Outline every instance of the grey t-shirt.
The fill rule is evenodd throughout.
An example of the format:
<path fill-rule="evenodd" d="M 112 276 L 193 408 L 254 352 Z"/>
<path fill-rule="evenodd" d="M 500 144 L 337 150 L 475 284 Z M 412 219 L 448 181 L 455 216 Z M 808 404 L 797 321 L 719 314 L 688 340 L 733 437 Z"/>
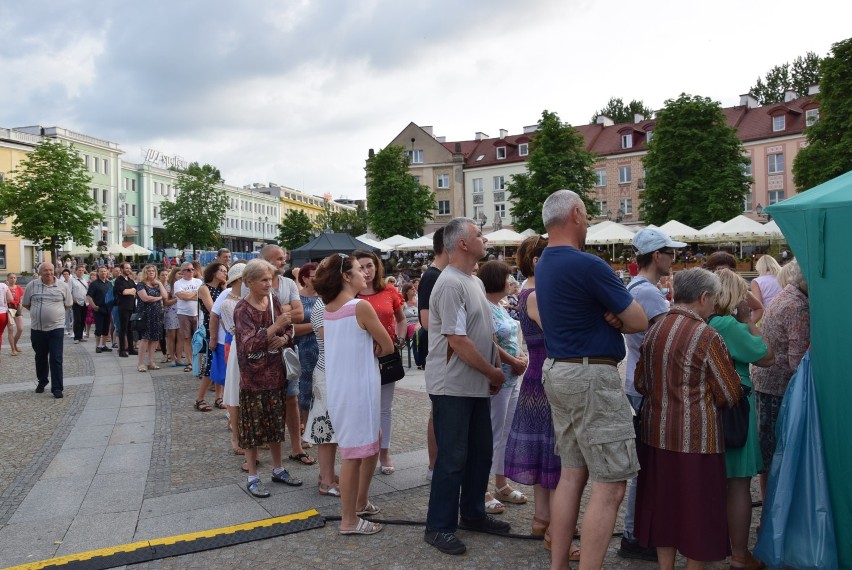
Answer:
<path fill-rule="evenodd" d="M 20 304 L 30 307 L 31 329 L 41 331 L 50 331 L 64 327 L 66 312 L 74 303 L 70 287 L 67 283 L 55 279 L 52 285 L 44 285 L 39 277 L 31 281 L 26 287 Z"/>
<path fill-rule="evenodd" d="M 278 275 L 278 287 L 271 290 L 275 293 L 282 305 L 290 304 L 294 301 L 300 301 L 298 288 L 294 280 Z M 243 298 L 247 296 L 249 292 L 248 286 L 243 282 L 241 291 L 241 295 Z"/>
<path fill-rule="evenodd" d="M 628 290 L 644 311 L 650 321 L 660 315 L 668 312 L 668 306 L 662 293 L 658 288 L 644 277 L 638 276 L 632 279 L 628 286 Z M 640 347 L 647 331 L 643 331 L 635 333 L 624 335 L 628 351 L 625 378 L 625 393 L 638 397 L 642 396 L 636 390 L 634 384 L 634 372 L 639 359 Z"/>
<path fill-rule="evenodd" d="M 489 362 L 495 362 L 496 350 L 493 339 L 494 329 L 490 308 L 481 279 L 464 273 L 452 266 L 448 266 L 441 273 L 432 291 L 429 304 L 430 313 L 429 324 L 429 349 L 426 368 L 426 386 L 428 394 L 464 397 L 489 397 L 489 384 L 485 375 L 468 365 L 450 350 L 447 335 L 467 336 L 474 344 L 478 352 Z"/>

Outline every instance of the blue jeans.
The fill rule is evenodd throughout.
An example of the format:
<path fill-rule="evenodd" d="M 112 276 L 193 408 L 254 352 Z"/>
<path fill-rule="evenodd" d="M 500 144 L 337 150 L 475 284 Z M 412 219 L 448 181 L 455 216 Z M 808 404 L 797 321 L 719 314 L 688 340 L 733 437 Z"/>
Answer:
<path fill-rule="evenodd" d="M 487 489 L 493 448 L 490 412 L 490 398 L 461 397 L 430 395 L 433 408 L 433 422 L 438 451 L 430 494 L 427 518 L 427 530 L 443 532 L 456 532 L 459 512 L 465 519 L 481 519 L 485 517 L 484 496 Z"/>
<path fill-rule="evenodd" d="M 50 373 L 51 391 L 55 393 L 63 391 L 63 359 L 64 327 L 48 331 L 31 330 L 31 343 L 35 353 L 35 361 L 36 375 L 39 383 L 44 385 L 48 384 L 48 372 Z"/>
<path fill-rule="evenodd" d="M 635 477 L 627 482 L 627 498 L 626 509 L 624 517 L 624 526 L 623 537 L 630 542 L 634 542 L 637 540 L 634 536 L 635 506 L 636 501 L 637 481 L 638 478 Z M 632 408 L 638 413 L 643 397 L 626 394 Z"/>

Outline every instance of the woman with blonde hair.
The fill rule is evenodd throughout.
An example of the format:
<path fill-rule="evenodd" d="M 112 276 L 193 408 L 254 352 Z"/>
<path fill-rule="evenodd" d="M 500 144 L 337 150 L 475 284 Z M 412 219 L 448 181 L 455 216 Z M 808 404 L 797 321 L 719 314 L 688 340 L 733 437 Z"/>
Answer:
<path fill-rule="evenodd" d="M 770 303 L 781 290 L 777 278 L 781 268 L 778 262 L 770 255 L 767 254 L 760 257 L 755 264 L 755 268 L 759 275 L 751 281 L 750 288 L 752 293 L 756 299 L 760 301 L 764 308 L 768 307 Z M 758 316 L 762 317 L 763 313 L 762 310 Z"/>
<path fill-rule="evenodd" d="M 340 474 L 340 488 L 342 504 L 340 534 L 374 534 L 383 529 L 381 525 L 358 517 L 378 514 L 381 510 L 368 500 L 370 482 L 379 454 L 381 437 L 380 420 L 380 398 L 381 386 L 377 357 L 389 354 L 395 349 L 389 334 L 370 303 L 355 297 L 368 286 L 364 271 L 357 257 L 334 253 L 320 263 L 314 278 L 314 287 L 325 304 L 323 333 L 326 346 L 325 360 L 329 418 L 333 426 L 343 461 Z"/>
<path fill-rule="evenodd" d="M 168 296 L 164 286 L 158 279 L 157 268 L 153 265 L 146 265 L 141 272 L 141 279 L 136 285 L 138 303 L 137 310 L 141 310 L 142 315 L 143 327 L 138 333 L 139 342 L 138 371 L 142 372 L 161 368 L 155 363 L 154 351 L 160 340 L 160 332 L 163 326 L 163 301 Z M 145 362 L 147 355 L 147 365 Z"/>
<path fill-rule="evenodd" d="M 746 568 L 755 570 L 764 567 L 762 563 L 755 559 L 748 550 L 748 543 L 752 510 L 750 488 L 751 479 L 763 469 L 758 437 L 755 401 L 749 371 L 749 363 L 761 367 L 768 367 L 774 362 L 774 354 L 766 343 L 756 325 L 755 311 L 750 311 L 744 301 L 748 292 L 748 285 L 742 277 L 728 269 L 721 269 L 716 272 L 721 284 L 721 289 L 715 300 L 715 313 L 708 322 L 721 336 L 731 356 L 750 406 L 748 435 L 744 447 L 724 449 L 727 480 L 727 512 L 728 530 L 732 553 L 731 568 Z"/>

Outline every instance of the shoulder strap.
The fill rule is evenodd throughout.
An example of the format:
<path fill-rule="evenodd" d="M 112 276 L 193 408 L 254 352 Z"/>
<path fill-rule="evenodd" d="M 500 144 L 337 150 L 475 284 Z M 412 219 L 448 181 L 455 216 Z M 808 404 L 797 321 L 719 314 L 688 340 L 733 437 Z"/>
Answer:
<path fill-rule="evenodd" d="M 627 291 L 630 291 L 637 286 L 643 282 L 651 282 L 646 279 L 647 278 L 641 277 L 640 278 L 634 281 L 627 286 Z"/>

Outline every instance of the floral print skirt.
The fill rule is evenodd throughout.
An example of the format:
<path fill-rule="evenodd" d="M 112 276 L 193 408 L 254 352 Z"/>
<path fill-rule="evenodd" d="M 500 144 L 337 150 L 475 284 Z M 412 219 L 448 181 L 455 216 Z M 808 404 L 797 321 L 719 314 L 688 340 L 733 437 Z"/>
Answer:
<path fill-rule="evenodd" d="M 286 432 L 285 409 L 286 389 L 279 389 L 256 392 L 241 389 L 239 397 L 240 403 L 239 444 L 241 448 L 248 449 L 259 447 L 265 444 L 284 441 Z"/>

